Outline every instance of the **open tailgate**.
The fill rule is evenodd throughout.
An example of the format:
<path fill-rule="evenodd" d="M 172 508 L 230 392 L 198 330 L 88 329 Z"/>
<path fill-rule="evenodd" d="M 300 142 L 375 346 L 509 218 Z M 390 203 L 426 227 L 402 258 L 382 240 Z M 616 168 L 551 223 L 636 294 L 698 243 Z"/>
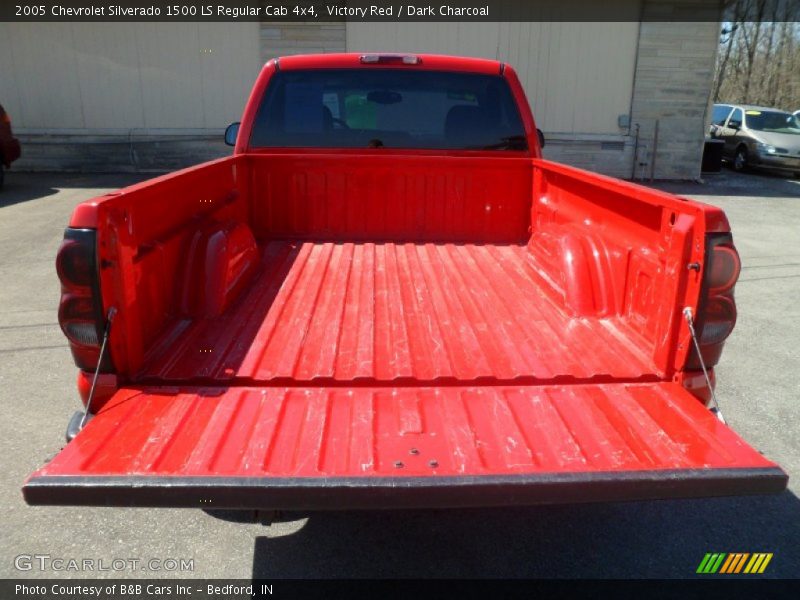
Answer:
<path fill-rule="evenodd" d="M 500 505 L 776 493 L 786 488 L 787 474 L 747 444 L 676 383 L 658 383 L 525 386 L 210 388 L 121 390 L 51 462 L 29 477 L 23 489 L 27 503 L 40 505 L 184 506 L 188 507 L 324 509 Z"/>

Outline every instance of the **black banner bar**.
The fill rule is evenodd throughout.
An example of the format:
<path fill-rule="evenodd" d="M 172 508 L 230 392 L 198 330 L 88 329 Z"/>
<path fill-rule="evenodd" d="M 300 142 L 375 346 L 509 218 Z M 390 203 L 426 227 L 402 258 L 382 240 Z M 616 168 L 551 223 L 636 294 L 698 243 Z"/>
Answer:
<path fill-rule="evenodd" d="M 750 575 L 735 576 L 706 576 L 691 580 L 450 580 L 232 580 L 169 579 L 129 580 L 119 579 L 3 580 L 0 584 L 0 597 L 4 600 L 18 599 L 37 600 L 146 600 L 167 599 L 236 600 L 297 598 L 374 598 L 383 600 L 397 598 L 457 598 L 461 599 L 482 598 L 558 598 L 575 597 L 598 598 L 647 598 L 651 600 L 662 598 L 706 598 L 723 597 L 727 600 L 739 598 L 797 598 L 800 593 L 800 580 L 759 580 Z"/>
<path fill-rule="evenodd" d="M 800 2 L 795 0 L 626 0 L 316 0 L 4 0 L 0 4 L 0 22 L 237 22 L 254 21 L 277 22 L 558 22 L 631 21 L 654 22 L 710 21 L 800 21 Z"/>

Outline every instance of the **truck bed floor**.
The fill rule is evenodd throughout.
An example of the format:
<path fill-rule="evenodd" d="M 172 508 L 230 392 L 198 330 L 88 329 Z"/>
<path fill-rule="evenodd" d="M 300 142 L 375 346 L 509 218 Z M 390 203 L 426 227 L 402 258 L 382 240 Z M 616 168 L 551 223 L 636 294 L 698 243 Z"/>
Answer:
<path fill-rule="evenodd" d="M 252 284 L 223 315 L 210 319 L 178 322 L 161 338 L 140 376 L 147 379 L 172 380 L 214 379 L 285 382 L 319 380 L 381 382 L 513 381 L 522 378 L 549 380 L 558 377 L 635 378 L 655 372 L 638 335 L 619 318 L 571 318 L 544 292 L 532 258 L 524 245 L 312 242 L 272 241 L 262 246 L 262 265 Z"/>

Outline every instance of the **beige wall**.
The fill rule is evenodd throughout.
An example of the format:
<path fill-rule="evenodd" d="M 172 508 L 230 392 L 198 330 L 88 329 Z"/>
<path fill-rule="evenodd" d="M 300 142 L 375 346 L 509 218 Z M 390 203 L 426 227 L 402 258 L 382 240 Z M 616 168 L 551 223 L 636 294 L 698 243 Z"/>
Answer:
<path fill-rule="evenodd" d="M 260 33 L 261 58 L 263 63 L 275 57 L 299 54 L 345 52 L 346 48 L 345 38 L 346 32 L 345 23 L 323 22 L 265 22 L 261 24 Z"/>
<path fill-rule="evenodd" d="M 14 128 L 25 129 L 129 130 L 134 128 L 157 129 L 191 129 L 220 128 L 239 118 L 248 93 L 260 68 L 258 23 L 24 23 L 18 24 L 2 23 L 0 27 L 0 100 L 14 119 Z"/>
<path fill-rule="evenodd" d="M 618 135 L 628 130 L 618 128 L 618 115 L 629 113 L 633 86 L 639 23 L 532 22 L 534 23 L 348 23 L 346 40 L 348 51 L 426 52 L 494 58 L 510 63 L 520 75 L 539 127 L 549 133 L 611 134 Z"/>
<path fill-rule="evenodd" d="M 7 108 L 23 141 L 23 157 L 14 167 L 32 169 L 119 170 L 168 170 L 231 152 L 221 142 L 220 129 L 238 118 L 262 62 L 274 56 L 309 52 L 372 51 L 432 52 L 497 58 L 513 65 L 519 72 L 538 123 L 547 135 L 546 158 L 620 177 L 630 177 L 635 163 L 637 176 L 649 177 L 655 161 L 654 177 L 688 179 L 699 176 L 704 124 L 718 39 L 718 26 L 712 22 L 579 23 L 544 20 L 540 23 L 252 23 L 52 24 L 46 23 L 0 24 L 0 100 Z M 612 0 L 669 18 L 674 0 Z M 635 161 L 633 128 L 618 128 L 618 115 L 631 115 L 631 125 L 640 124 L 639 145 Z M 683 0 L 683 12 L 692 11 L 701 0 Z M 653 138 L 656 119 L 659 123 L 658 145 Z"/>

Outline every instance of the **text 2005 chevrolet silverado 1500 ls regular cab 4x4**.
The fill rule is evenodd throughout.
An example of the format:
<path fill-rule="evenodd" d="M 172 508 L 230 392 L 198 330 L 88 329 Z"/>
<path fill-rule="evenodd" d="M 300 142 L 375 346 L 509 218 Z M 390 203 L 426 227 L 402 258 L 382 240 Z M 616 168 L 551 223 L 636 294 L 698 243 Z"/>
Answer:
<path fill-rule="evenodd" d="M 706 366 L 713 368 L 737 317 L 732 290 L 741 267 L 724 214 L 716 208 L 542 159 L 534 121 L 515 71 L 496 61 L 428 56 L 332 55 L 281 58 L 265 64 L 246 107 L 232 156 L 142 183 L 83 203 L 75 209 L 56 262 L 63 289 L 58 317 L 79 368 L 78 386 L 85 401 L 100 362 L 88 423 L 54 459 L 26 481 L 23 493 L 30 504 L 77 504 L 299 509 L 492 505 L 779 492 L 786 487 L 786 473 L 744 442 L 707 408 L 708 392 L 685 314 L 690 314 Z"/>

